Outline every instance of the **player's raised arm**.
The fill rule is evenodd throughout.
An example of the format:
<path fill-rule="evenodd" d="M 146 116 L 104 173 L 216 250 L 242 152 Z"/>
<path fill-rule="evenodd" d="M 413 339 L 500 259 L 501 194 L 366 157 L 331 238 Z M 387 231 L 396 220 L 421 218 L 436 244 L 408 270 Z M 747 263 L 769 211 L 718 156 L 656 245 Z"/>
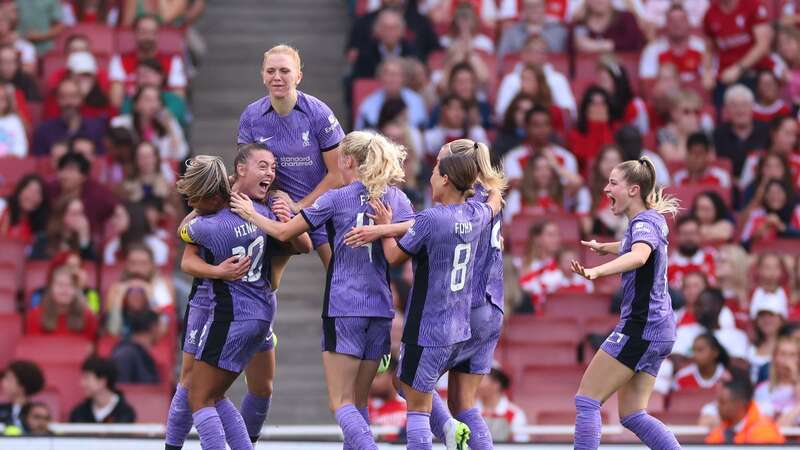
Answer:
<path fill-rule="evenodd" d="M 646 263 L 652 251 L 651 247 L 647 244 L 643 243 L 635 243 L 632 247 L 631 251 L 620 256 L 608 262 L 594 268 L 584 268 L 580 262 L 572 260 L 571 265 L 574 272 L 590 280 L 593 280 L 600 277 L 613 275 L 629 271 L 638 269 Z"/>
<path fill-rule="evenodd" d="M 603 256 L 608 254 L 612 254 L 617 255 L 620 253 L 620 241 L 611 242 L 605 243 L 598 243 L 596 240 L 586 241 L 581 240 L 581 245 L 587 247 L 598 255 Z"/>
<path fill-rule="evenodd" d="M 255 225 L 271 236 L 281 241 L 287 241 L 296 237 L 308 231 L 309 227 L 307 223 L 301 215 L 297 215 L 286 223 L 282 223 L 263 216 L 256 211 L 252 201 L 246 195 L 235 193 L 231 197 L 231 201 L 230 206 L 232 211 L 247 221 Z"/>

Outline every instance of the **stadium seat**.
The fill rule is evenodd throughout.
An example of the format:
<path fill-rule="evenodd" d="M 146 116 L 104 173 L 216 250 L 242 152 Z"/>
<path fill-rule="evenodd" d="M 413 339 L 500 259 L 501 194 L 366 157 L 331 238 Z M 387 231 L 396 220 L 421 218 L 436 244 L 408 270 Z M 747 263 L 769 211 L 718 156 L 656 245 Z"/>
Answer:
<path fill-rule="evenodd" d="M 668 187 L 664 192 L 670 195 L 673 195 L 681 201 L 681 207 L 686 210 L 690 209 L 695 197 L 701 193 L 708 191 L 713 191 L 719 194 L 730 209 L 731 205 L 731 200 L 732 194 L 730 189 L 726 189 L 718 186 L 695 184 L 689 184 L 691 185 L 679 186 L 681 187 L 672 186 Z"/>
<path fill-rule="evenodd" d="M 104 358 L 110 357 L 113 350 L 119 341 L 119 337 L 115 336 L 107 335 L 103 335 L 98 339 L 97 344 L 97 355 Z"/>
<path fill-rule="evenodd" d="M 0 367 L 5 367 L 13 357 L 15 348 L 22 335 L 23 322 L 21 317 L 16 313 L 0 314 Z"/>
<path fill-rule="evenodd" d="M 580 246 L 580 232 L 577 216 L 570 214 L 552 214 L 550 215 L 516 215 L 510 225 L 506 227 L 507 244 L 510 244 L 510 250 L 514 256 L 521 256 L 525 253 L 527 246 L 529 231 L 532 225 L 545 220 L 553 221 L 559 225 L 562 243 L 566 246 L 577 248 Z"/>
<path fill-rule="evenodd" d="M 588 317 L 585 320 L 583 324 L 583 328 L 586 333 L 605 334 L 610 332 L 615 327 L 619 320 L 619 315 L 610 314 L 605 314 Z"/>
<path fill-rule="evenodd" d="M 0 261 L 0 288 L 13 292 L 15 295 L 21 288 L 19 281 L 20 271 L 15 263 L 10 261 Z"/>
<path fill-rule="evenodd" d="M 544 314 L 546 318 L 560 317 L 572 317 L 581 320 L 588 316 L 597 316 L 605 314 L 609 312 L 610 304 L 610 300 L 607 295 L 597 294 L 569 293 L 556 293 L 548 296 Z"/>
<path fill-rule="evenodd" d="M 518 375 L 526 367 L 533 365 L 546 366 L 565 366 L 576 365 L 578 362 L 577 345 L 573 342 L 551 342 L 547 343 L 535 343 L 513 344 L 510 343 L 505 346 L 505 362 L 509 369 L 509 372 L 513 374 L 512 379 L 519 379 Z"/>
<path fill-rule="evenodd" d="M 21 272 L 25 260 L 26 244 L 15 240 L 3 239 L 0 242 L 0 263 L 11 263 Z"/>
<path fill-rule="evenodd" d="M 43 102 L 37 101 L 29 101 L 27 104 L 27 108 L 31 123 L 34 128 L 39 125 L 42 121 L 43 115 L 43 108 L 44 110 Z"/>
<path fill-rule="evenodd" d="M 59 401 L 62 406 L 62 412 L 61 419 L 66 421 L 72 409 L 80 402 L 84 399 L 84 393 L 80 386 L 81 373 L 80 370 L 80 363 L 74 364 L 48 363 L 37 361 L 41 368 L 44 374 L 47 388 L 57 391 L 59 395 Z"/>
<path fill-rule="evenodd" d="M 756 241 L 753 245 L 751 253 L 753 254 L 770 253 L 777 253 L 783 255 L 795 256 L 800 254 L 800 239 L 782 238 Z"/>
<path fill-rule="evenodd" d="M 58 35 L 55 41 L 53 50 L 57 53 L 63 53 L 64 47 L 67 40 L 70 36 L 78 34 L 85 34 L 89 39 L 92 53 L 96 56 L 101 55 L 108 56 L 114 54 L 114 28 L 104 24 L 78 23 Z"/>
<path fill-rule="evenodd" d="M 172 55 L 182 55 L 185 49 L 185 40 L 183 31 L 175 28 L 160 28 L 158 35 L 158 52 L 163 54 Z M 115 47 L 117 53 L 127 53 L 136 49 L 134 33 L 132 29 L 121 29 L 116 32 Z"/>
<path fill-rule="evenodd" d="M 671 393 L 667 400 L 667 409 L 669 412 L 684 413 L 694 412 L 696 415 L 707 404 L 713 402 L 716 398 L 716 393 L 714 389 L 695 389 L 691 390 L 679 391 Z"/>
<path fill-rule="evenodd" d="M 0 278 L 0 314 L 12 314 L 16 313 L 18 309 L 17 302 L 17 296 L 18 290 L 4 286 L 8 285 Z"/>
<path fill-rule="evenodd" d="M 15 347 L 14 353 L 17 358 L 31 359 L 37 362 L 57 364 L 73 364 L 80 365 L 84 360 L 93 350 L 93 343 L 85 339 L 79 337 L 63 336 L 24 336 L 19 341 Z"/>
<path fill-rule="evenodd" d="M 124 266 L 121 264 L 114 265 L 104 265 L 101 267 L 100 280 L 100 292 L 103 296 L 107 295 L 108 290 L 112 284 L 120 280 L 121 275 L 124 270 Z"/>
<path fill-rule="evenodd" d="M 0 157 L 0 195 L 5 196 L 11 193 L 16 183 L 26 175 L 35 172 L 37 167 L 37 160 L 34 158 Z"/>
<path fill-rule="evenodd" d="M 512 316 L 505 326 L 504 333 L 504 339 L 509 343 L 519 344 L 530 343 L 563 342 L 573 342 L 577 344 L 583 336 L 577 319 L 568 317 L 554 319 L 527 315 L 525 316 Z"/>
<path fill-rule="evenodd" d="M 166 422 L 167 414 L 170 404 L 171 399 L 170 392 L 159 385 L 139 384 L 120 384 L 116 385 L 124 395 L 126 399 L 136 411 L 137 423 L 153 423 L 162 424 Z"/>
<path fill-rule="evenodd" d="M 28 304 L 34 291 L 45 286 L 47 282 L 47 277 L 49 265 L 49 261 L 27 261 L 25 264 L 25 271 L 23 297 L 25 303 Z"/>
<path fill-rule="evenodd" d="M 700 415 L 699 410 L 695 411 L 679 412 L 666 410 L 666 411 L 657 412 L 655 411 L 651 413 L 652 415 L 668 425 L 697 425 Z"/>
<path fill-rule="evenodd" d="M 514 397 L 536 395 L 541 392 L 546 391 L 576 391 L 586 366 L 576 364 L 566 365 L 537 365 L 525 366 L 521 372 L 522 376 L 516 379 L 514 386 Z"/>
<path fill-rule="evenodd" d="M 358 78 L 353 81 L 352 98 L 353 118 L 356 119 L 361 103 L 370 95 L 381 88 L 380 82 L 376 79 L 368 78 Z"/>

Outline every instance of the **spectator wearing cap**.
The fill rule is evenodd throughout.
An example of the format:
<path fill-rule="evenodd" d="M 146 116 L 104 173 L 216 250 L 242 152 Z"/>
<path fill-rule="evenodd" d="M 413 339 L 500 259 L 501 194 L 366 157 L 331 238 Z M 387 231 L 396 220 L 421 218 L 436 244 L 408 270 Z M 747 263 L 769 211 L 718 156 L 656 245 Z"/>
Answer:
<path fill-rule="evenodd" d="M 109 66 L 109 76 L 111 83 L 111 90 L 110 97 L 113 105 L 120 106 L 126 95 L 132 95 L 136 89 L 137 69 L 139 62 L 144 59 L 157 59 L 161 64 L 163 70 L 167 75 L 166 88 L 179 95 L 184 96 L 187 83 L 187 79 L 182 59 L 177 55 L 170 55 L 158 52 L 158 44 L 159 22 L 153 15 L 143 15 L 136 18 L 133 26 L 136 45 L 136 50 L 122 55 L 114 55 Z"/>
<path fill-rule="evenodd" d="M 82 364 L 80 386 L 87 398 L 73 409 L 69 417 L 69 423 L 133 423 L 136 419 L 136 413 L 122 394 L 116 390 L 117 370 L 113 360 L 91 356 Z"/>
<path fill-rule="evenodd" d="M 777 426 L 770 418 L 762 414 L 753 398 L 753 387 L 747 375 L 740 374 L 723 383 L 718 392 L 717 401 L 721 424 L 710 432 L 705 440 L 705 444 L 783 444 L 785 440 Z"/>
<path fill-rule="evenodd" d="M 41 391 L 45 383 L 44 376 L 40 368 L 34 362 L 23 360 L 14 360 L 7 366 L 2 377 L 2 384 L 0 388 L 4 398 L 9 402 L 0 404 L 0 422 L 8 426 L 23 427 L 22 411 L 26 404 L 30 401 L 30 397 Z"/>
<path fill-rule="evenodd" d="M 783 334 L 777 338 L 771 361 L 766 368 L 768 374 L 766 379 L 757 385 L 754 394 L 754 399 L 761 411 L 766 415 L 777 421 L 779 426 L 797 426 L 800 422 L 800 375 L 800 344 L 789 335 Z"/>
<path fill-rule="evenodd" d="M 109 88 L 109 83 L 105 74 L 100 74 L 94 57 L 89 51 L 79 51 L 68 54 L 65 71 L 57 75 L 61 75 L 60 81 L 67 78 L 73 78 L 78 84 L 82 98 L 80 109 L 81 116 L 87 118 L 102 118 L 106 120 L 116 115 L 116 109 L 111 104 L 108 96 Z M 55 88 L 48 97 L 45 102 L 43 115 L 45 119 L 57 118 L 60 114 Z"/>
<path fill-rule="evenodd" d="M 52 414 L 48 405 L 44 403 L 36 401 L 30 401 L 22 408 L 21 413 L 22 429 L 25 435 L 36 436 L 47 436 L 53 434 L 49 427 L 52 419 Z"/>
<path fill-rule="evenodd" d="M 61 114 L 57 117 L 44 121 L 35 129 L 31 154 L 38 156 L 48 155 L 53 144 L 59 141 L 72 139 L 79 136 L 89 138 L 94 142 L 98 153 L 104 153 L 104 148 L 102 140 L 106 129 L 106 125 L 103 119 L 83 116 L 81 112 L 83 105 L 83 92 L 78 81 L 69 77 L 59 83 L 56 93 L 56 101 Z"/>
<path fill-rule="evenodd" d="M 524 0 L 520 20 L 504 28 L 498 47 L 498 60 L 502 61 L 505 54 L 516 53 L 522 50 L 528 38 L 532 36 L 540 36 L 547 44 L 547 50 L 551 53 L 557 54 L 566 52 L 568 32 L 567 28 L 560 22 L 551 20 L 547 17 L 545 0 Z"/>
<path fill-rule="evenodd" d="M 153 348 L 160 336 L 158 315 L 152 311 L 147 310 L 130 315 L 129 319 L 130 335 L 117 344 L 112 352 L 111 358 L 116 365 L 118 373 L 117 381 L 125 383 L 134 383 L 157 384 L 159 380 L 159 375 L 155 361 L 151 354 Z"/>
<path fill-rule="evenodd" d="M 51 181 L 47 187 L 47 193 L 51 199 L 55 200 L 64 197 L 75 197 L 82 200 L 90 223 L 92 233 L 99 233 L 103 230 L 103 226 L 113 213 L 114 208 L 117 203 L 116 197 L 104 186 L 90 177 L 91 169 L 90 163 L 84 155 L 74 152 L 69 152 L 58 160 L 58 169 L 55 180 Z"/>
<path fill-rule="evenodd" d="M 663 37 L 657 39 L 646 46 L 641 55 L 639 63 L 639 77 L 646 79 L 652 79 L 657 76 L 659 68 L 662 64 L 673 64 L 677 69 L 682 82 L 689 83 L 701 80 L 703 60 L 705 52 L 705 43 L 702 38 L 692 35 L 688 14 L 682 6 L 673 4 L 666 14 L 666 24 Z"/>
<path fill-rule="evenodd" d="M 753 325 L 755 340 L 749 359 L 756 373 L 759 367 L 769 362 L 774 349 L 778 333 L 788 315 L 789 297 L 784 285 L 788 280 L 788 270 L 780 255 L 772 253 L 764 253 L 758 256 L 755 265 L 756 270 L 755 283 L 755 288 L 750 299 L 750 315 Z"/>
<path fill-rule="evenodd" d="M 695 318 L 695 323 L 677 326 L 675 343 L 673 347 L 673 355 L 689 357 L 693 343 L 697 336 L 709 332 L 713 334 L 732 358 L 744 359 L 748 356 L 749 341 L 747 335 L 733 326 L 733 320 L 726 320 L 728 326 L 722 326 L 721 313 L 725 305 L 724 295 L 718 288 L 707 288 L 701 292 L 694 305 L 692 312 Z"/>
<path fill-rule="evenodd" d="M 736 84 L 726 90 L 724 96 L 724 109 L 726 120 L 717 126 L 714 132 L 714 145 L 719 156 L 730 159 L 733 164 L 733 176 L 738 179 L 742 172 L 745 160 L 750 153 L 757 150 L 761 150 L 768 147 L 769 132 L 767 125 L 755 120 L 753 116 L 753 107 L 755 102 L 753 93 L 743 84 Z"/>
<path fill-rule="evenodd" d="M 507 393 L 510 388 L 510 380 L 507 374 L 498 368 L 492 368 L 489 374 L 482 379 L 478 391 L 478 401 L 477 406 L 488 426 L 493 439 L 497 442 L 529 442 L 528 434 L 522 433 L 515 433 L 514 428 L 527 425 L 527 419 L 523 410 L 518 406 L 510 401 Z"/>
<path fill-rule="evenodd" d="M 151 58 L 141 60 L 136 70 L 136 83 L 137 89 L 145 87 L 154 87 L 160 90 L 160 94 L 161 102 L 164 106 L 181 125 L 183 127 L 187 127 L 187 108 L 185 99 L 171 91 L 164 89 L 165 81 L 163 67 L 158 59 Z M 121 114 L 131 114 L 133 107 L 133 102 L 131 96 L 126 96 L 121 108 L 120 109 Z"/>
<path fill-rule="evenodd" d="M 375 21 L 373 35 L 370 39 L 362 43 L 358 52 L 358 56 L 354 64 L 352 74 L 353 78 L 373 78 L 382 62 L 391 57 L 410 57 L 422 59 L 411 41 L 405 39 L 406 23 L 401 13 L 392 9 L 384 9 L 378 15 Z"/>
<path fill-rule="evenodd" d="M 55 39 L 63 30 L 64 26 L 62 22 L 62 6 L 60 0 L 39 0 L 35 1 L 21 0 L 16 0 L 18 23 L 18 30 L 24 38 L 33 43 L 39 55 L 44 55 L 51 50 Z"/>
<path fill-rule="evenodd" d="M 0 45 L 5 46 L 11 46 L 15 49 L 19 56 L 21 68 L 25 73 L 35 76 L 37 72 L 37 54 L 36 49 L 31 42 L 19 36 L 16 30 L 16 25 L 13 15 L 8 13 L 9 6 L 4 5 L 0 7 L 0 36 Z"/>
<path fill-rule="evenodd" d="M 59 83 L 64 79 L 70 76 L 71 69 L 68 66 L 69 57 L 75 53 L 88 53 L 93 54 L 89 37 L 85 34 L 79 33 L 75 33 L 69 35 L 64 41 L 63 53 L 66 58 L 67 64 L 64 66 L 54 71 L 46 81 L 47 91 L 55 91 Z M 96 78 L 106 93 L 110 90 L 110 85 L 107 68 L 103 67 L 98 67 L 96 63 L 95 68 Z"/>
<path fill-rule="evenodd" d="M 96 338 L 98 325 L 97 319 L 93 312 L 87 306 L 85 297 L 80 289 L 79 281 L 76 273 L 70 267 L 63 266 L 55 270 L 40 305 L 27 313 L 25 330 L 27 335 L 38 336 L 65 336 L 82 337 L 92 341 Z"/>
<path fill-rule="evenodd" d="M 711 147 L 711 143 L 707 135 L 702 132 L 696 132 L 689 136 L 686 143 L 687 150 L 686 163 L 686 167 L 675 172 L 673 176 L 673 180 L 676 186 L 693 185 L 701 185 L 714 186 L 726 189 L 731 189 L 732 183 L 728 171 L 712 165 L 714 160 L 714 152 Z"/>
<path fill-rule="evenodd" d="M 356 118 L 355 129 L 377 128 L 381 108 L 387 99 L 401 98 L 408 108 L 408 121 L 416 127 L 425 127 L 428 123 L 428 116 L 426 106 L 421 96 L 404 85 L 404 64 L 401 58 L 389 58 L 381 63 L 378 73 L 381 88 L 366 98 L 360 106 Z"/>

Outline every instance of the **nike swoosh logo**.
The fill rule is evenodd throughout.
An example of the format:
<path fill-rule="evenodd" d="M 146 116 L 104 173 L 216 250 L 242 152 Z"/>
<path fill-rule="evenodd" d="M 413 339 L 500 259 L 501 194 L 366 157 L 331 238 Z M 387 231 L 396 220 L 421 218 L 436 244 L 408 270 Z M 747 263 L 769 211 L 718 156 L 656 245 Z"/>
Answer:
<path fill-rule="evenodd" d="M 274 137 L 275 136 L 269 136 L 271 137 L 263 138 L 263 137 L 258 139 L 259 143 L 265 143 Z"/>

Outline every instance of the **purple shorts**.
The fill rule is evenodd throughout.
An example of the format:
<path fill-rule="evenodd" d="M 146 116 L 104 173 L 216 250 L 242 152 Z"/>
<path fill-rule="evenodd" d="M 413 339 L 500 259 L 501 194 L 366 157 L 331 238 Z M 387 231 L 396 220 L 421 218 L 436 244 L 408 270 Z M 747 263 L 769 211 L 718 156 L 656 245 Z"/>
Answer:
<path fill-rule="evenodd" d="M 503 322 L 503 312 L 493 304 L 487 303 L 471 310 L 470 317 L 471 337 L 465 344 L 457 359 L 457 363 L 451 370 L 469 374 L 489 374 L 493 364 L 493 355 L 501 334 Z"/>
<path fill-rule="evenodd" d="M 194 355 L 197 351 L 198 345 L 202 332 L 204 326 L 210 317 L 211 309 L 206 307 L 193 306 L 189 304 L 186 309 L 184 319 L 182 352 Z"/>
<path fill-rule="evenodd" d="M 458 357 L 468 341 L 464 341 L 448 346 L 426 347 L 403 343 L 400 349 L 400 360 L 398 370 L 398 378 L 403 382 L 419 392 L 432 393 L 435 389 L 438 379 L 455 365 Z"/>
<path fill-rule="evenodd" d="M 601 346 L 602 350 L 635 372 L 639 372 L 643 371 L 655 377 L 657 374 L 662 363 L 671 353 L 674 341 L 650 341 L 639 338 L 633 337 L 614 331 L 608 337 Z"/>
<path fill-rule="evenodd" d="M 390 352 L 390 336 L 392 319 L 372 317 L 325 317 L 323 321 L 323 330 L 321 346 L 324 351 L 350 355 L 362 360 L 377 360 Z"/>
<path fill-rule="evenodd" d="M 240 373 L 247 365 L 255 353 L 263 351 L 265 347 L 272 344 L 273 339 L 268 339 L 272 334 L 270 322 L 258 320 L 224 321 L 216 321 L 210 320 L 204 327 L 200 339 L 195 357 L 197 359 L 219 368 L 233 372 Z"/>
<path fill-rule="evenodd" d="M 307 231 L 312 241 L 312 245 L 315 250 L 320 246 L 324 244 L 329 244 L 329 242 L 325 226 L 321 226 L 312 231 Z"/>

